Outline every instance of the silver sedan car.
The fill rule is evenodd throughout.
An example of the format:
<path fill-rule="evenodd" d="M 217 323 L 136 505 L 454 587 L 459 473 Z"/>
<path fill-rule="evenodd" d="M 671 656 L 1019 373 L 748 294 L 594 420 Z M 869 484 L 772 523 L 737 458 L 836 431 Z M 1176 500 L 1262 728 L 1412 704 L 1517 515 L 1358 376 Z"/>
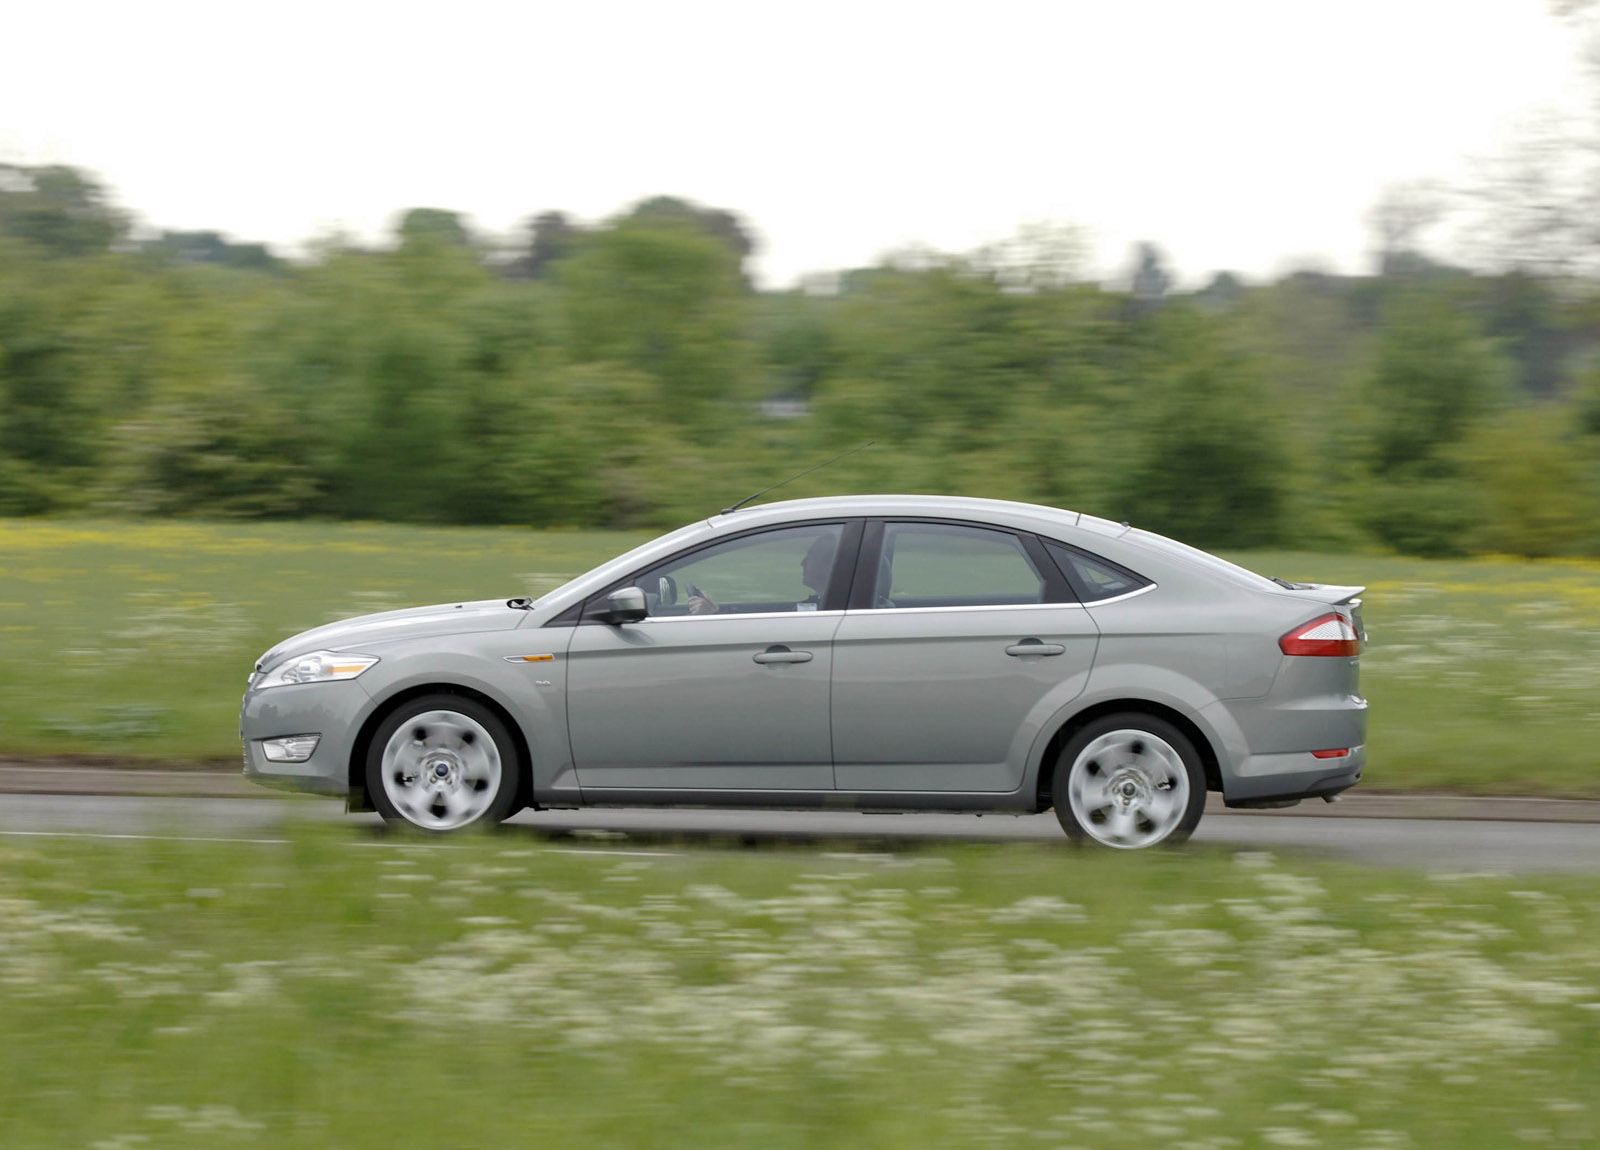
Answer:
<path fill-rule="evenodd" d="M 863 496 L 790 501 L 726 513 L 661 536 L 536 599 L 491 600 L 385 612 L 310 630 L 282 642 L 258 660 L 242 704 L 245 775 L 264 783 L 348 796 L 352 806 L 433 832 L 494 823 L 521 808 L 685 804 L 759 807 L 1032 812 L 1053 808 L 1071 838 L 1126 849 L 1182 841 L 1199 822 L 1207 791 L 1219 791 L 1229 807 L 1279 806 L 1340 793 L 1362 778 L 1368 705 L 1358 690 L 1361 588 L 1271 580 L 1160 535 L 1074 512 L 1022 503 L 918 496 Z"/>

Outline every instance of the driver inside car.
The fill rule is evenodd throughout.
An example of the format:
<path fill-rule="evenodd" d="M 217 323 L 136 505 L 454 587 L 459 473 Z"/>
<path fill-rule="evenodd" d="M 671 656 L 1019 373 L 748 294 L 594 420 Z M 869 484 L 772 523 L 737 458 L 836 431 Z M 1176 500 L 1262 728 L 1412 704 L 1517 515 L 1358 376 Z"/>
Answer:
<path fill-rule="evenodd" d="M 836 540 L 830 535 L 819 535 L 811 544 L 801 561 L 801 582 L 814 593 L 805 600 L 796 603 L 796 611 L 817 610 L 831 570 Z M 705 615 L 718 613 L 720 607 L 704 591 L 690 583 L 685 585 L 690 594 L 688 601 L 688 613 L 692 615 Z"/>

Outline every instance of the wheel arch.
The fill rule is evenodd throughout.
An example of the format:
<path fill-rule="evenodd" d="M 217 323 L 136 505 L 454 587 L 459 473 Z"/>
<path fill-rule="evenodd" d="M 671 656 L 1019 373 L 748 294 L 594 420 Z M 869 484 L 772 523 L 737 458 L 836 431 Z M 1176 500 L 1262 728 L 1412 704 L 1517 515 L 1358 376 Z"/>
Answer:
<path fill-rule="evenodd" d="M 473 700 L 488 709 L 504 724 L 514 743 L 517 756 L 517 792 L 511 812 L 533 805 L 530 745 L 520 725 L 503 705 L 486 693 L 458 683 L 436 682 L 411 685 L 382 700 L 367 717 L 352 744 L 347 769 L 348 809 L 352 811 L 374 811 L 366 785 L 366 761 L 371 743 L 379 725 L 397 708 L 414 699 L 432 695 L 454 695 Z"/>
<path fill-rule="evenodd" d="M 1214 746 L 1199 725 L 1184 712 L 1165 704 L 1141 698 L 1121 698 L 1100 701 L 1071 715 L 1056 730 L 1047 744 L 1040 762 L 1036 783 L 1035 809 L 1042 812 L 1053 806 L 1053 784 L 1057 760 L 1066 744 L 1087 724 L 1105 715 L 1130 712 L 1147 714 L 1170 722 L 1188 737 L 1201 758 L 1208 791 L 1222 791 L 1220 763 Z"/>

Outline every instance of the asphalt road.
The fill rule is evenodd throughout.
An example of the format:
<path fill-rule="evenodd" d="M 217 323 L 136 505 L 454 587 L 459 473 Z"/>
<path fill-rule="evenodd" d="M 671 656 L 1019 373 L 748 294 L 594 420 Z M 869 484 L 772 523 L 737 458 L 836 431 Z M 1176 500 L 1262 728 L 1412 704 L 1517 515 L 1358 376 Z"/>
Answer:
<path fill-rule="evenodd" d="M 589 848 L 669 850 L 766 844 L 864 849 L 922 841 L 1037 842 L 1066 845 L 1053 814 L 1027 816 L 922 814 L 884 815 L 847 812 L 764 812 L 693 810 L 591 810 L 522 812 L 507 824 L 509 834 Z M 1600 824 L 1473 820 L 1340 817 L 1332 818 L 1207 813 L 1193 842 L 1230 848 L 1309 853 L 1363 864 L 1456 872 L 1600 872 Z M 0 794 L 0 840 L 59 835 L 273 839 L 297 821 L 377 828 L 376 816 L 346 816 L 337 801 L 315 799 L 171 798 L 90 795 Z"/>

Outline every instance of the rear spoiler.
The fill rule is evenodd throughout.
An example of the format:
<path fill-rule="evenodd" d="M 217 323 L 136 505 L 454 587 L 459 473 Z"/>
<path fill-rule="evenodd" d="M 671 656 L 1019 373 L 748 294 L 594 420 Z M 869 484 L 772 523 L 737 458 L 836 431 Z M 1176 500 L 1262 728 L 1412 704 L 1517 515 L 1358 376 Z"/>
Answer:
<path fill-rule="evenodd" d="M 1320 603 L 1331 605 L 1353 604 L 1359 605 L 1358 597 L 1367 589 L 1363 586 L 1334 585 L 1295 583 L 1288 586 L 1284 590 Z"/>

